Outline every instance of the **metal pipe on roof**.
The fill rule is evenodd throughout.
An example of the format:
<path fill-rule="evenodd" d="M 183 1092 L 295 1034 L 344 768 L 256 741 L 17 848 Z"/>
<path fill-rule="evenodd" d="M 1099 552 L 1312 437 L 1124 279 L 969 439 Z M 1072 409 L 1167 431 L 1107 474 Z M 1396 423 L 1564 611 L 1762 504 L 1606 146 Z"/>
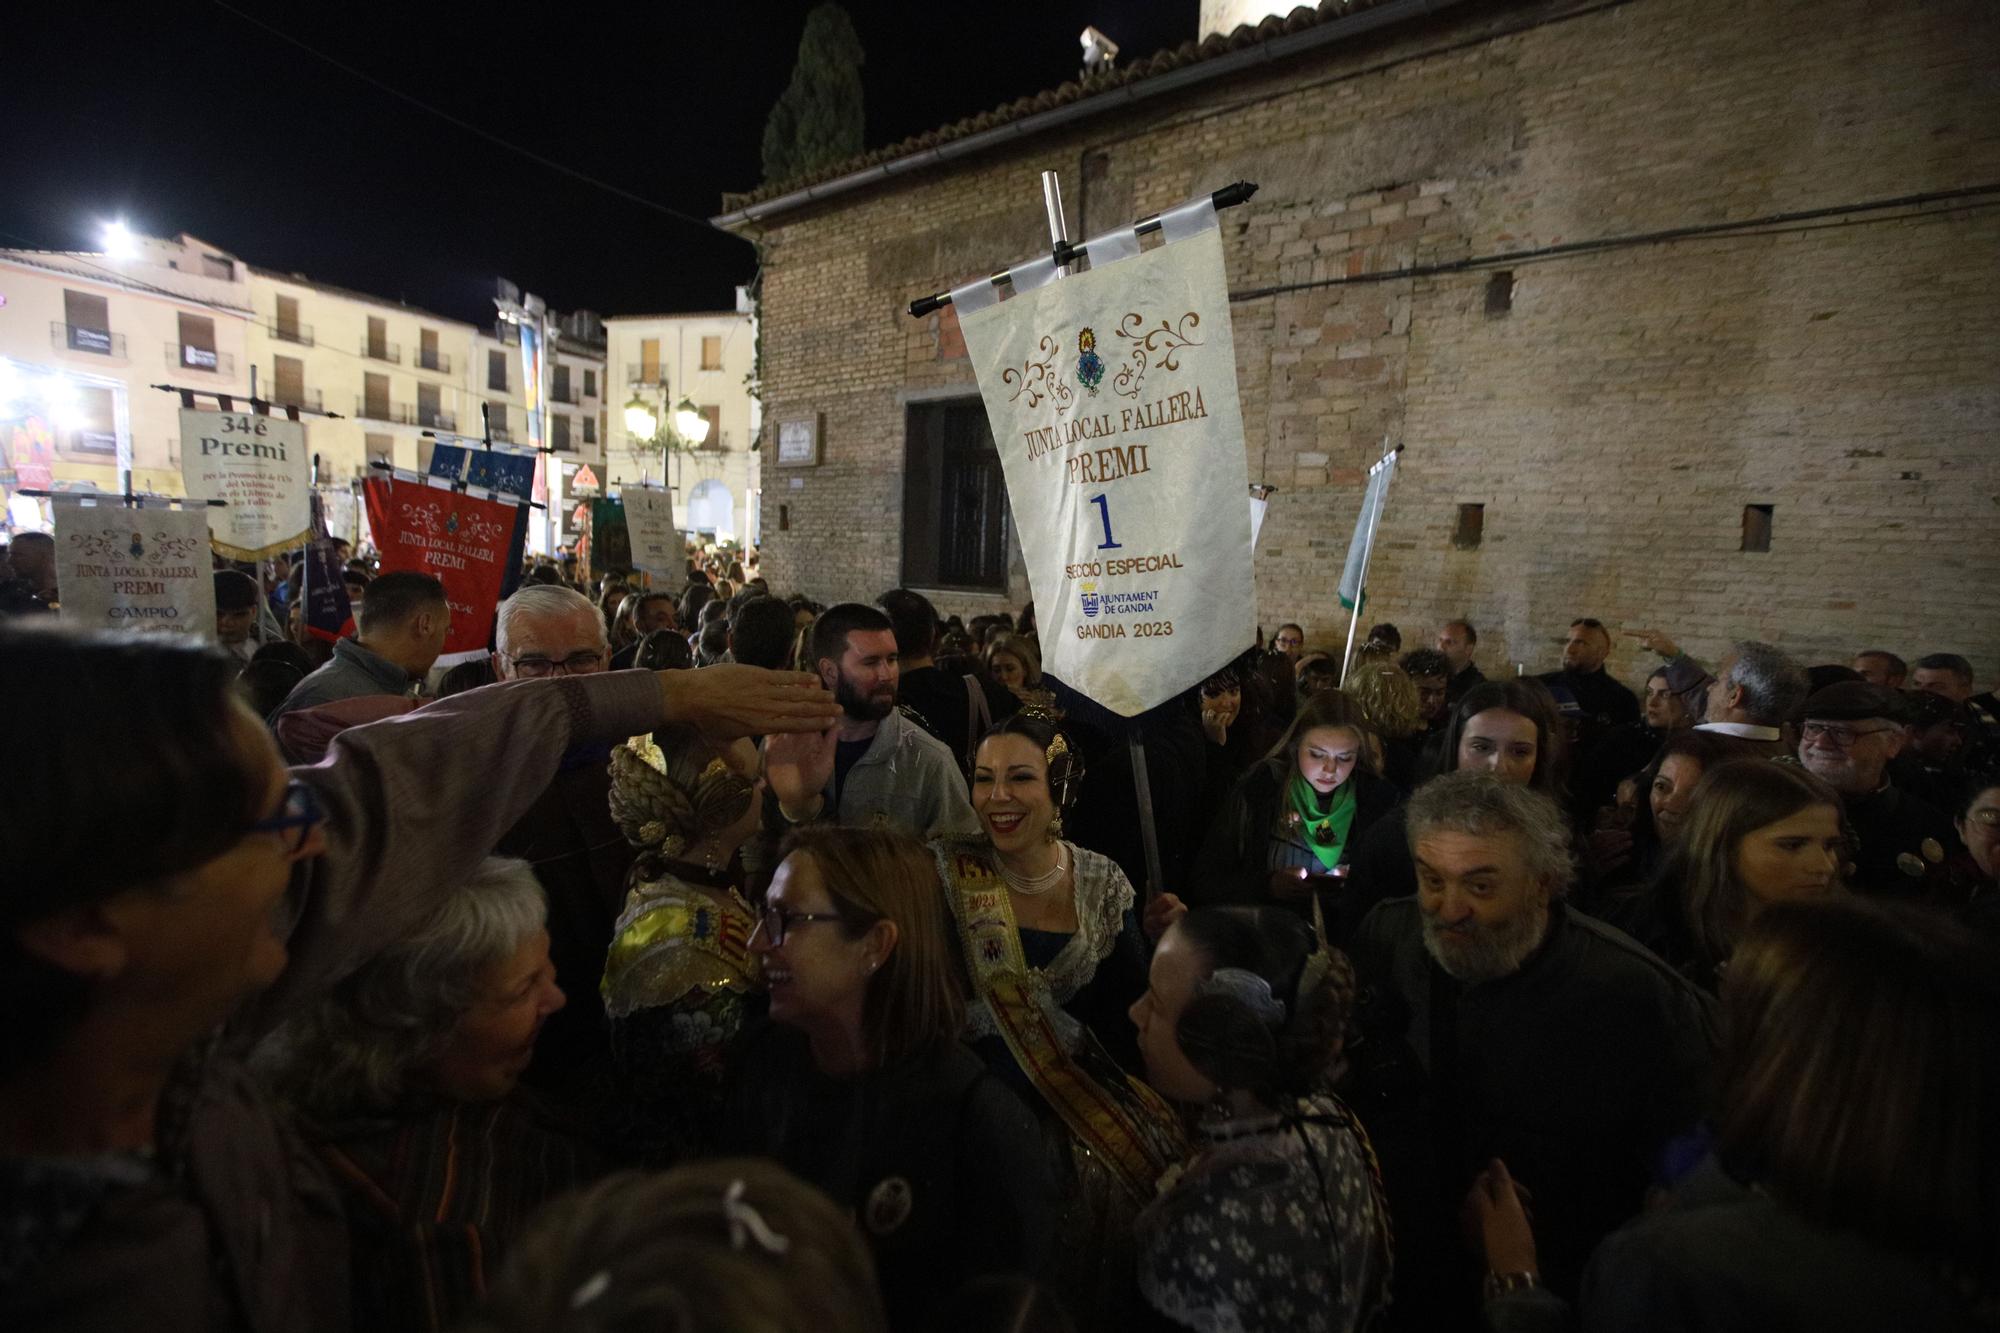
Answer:
<path fill-rule="evenodd" d="M 1452 7 L 1464 0 L 1390 0 L 1363 10 L 1156 75 L 1140 78 L 1106 91 L 815 184 L 709 219 L 718 230 L 758 222 L 808 204 L 850 193 L 865 186 L 984 151 L 996 145 L 1037 134 L 1194 85 L 1200 84 L 1380 28 Z"/>

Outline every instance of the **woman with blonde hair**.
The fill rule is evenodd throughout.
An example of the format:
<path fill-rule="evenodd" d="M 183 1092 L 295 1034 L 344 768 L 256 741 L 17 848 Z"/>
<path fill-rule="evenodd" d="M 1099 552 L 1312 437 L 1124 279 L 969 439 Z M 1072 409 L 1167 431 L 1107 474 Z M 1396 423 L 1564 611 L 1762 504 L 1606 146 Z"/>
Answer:
<path fill-rule="evenodd" d="M 612 1051 L 623 1081 L 630 1122 L 619 1127 L 628 1151 L 647 1160 L 677 1161 L 703 1142 L 720 1107 L 724 1055 L 752 1012 L 759 976 L 747 946 L 756 917 L 744 895 L 747 878 L 759 868 L 761 793 L 757 752 L 746 740 L 719 749 L 690 727 L 672 726 L 633 738 L 611 753 L 611 814 L 637 853 L 606 961 L 601 987 Z"/>
<path fill-rule="evenodd" d="M 996 682 L 1014 693 L 1024 704 L 1049 707 L 1053 697 L 1043 686 L 1040 653 L 1032 640 L 1002 628 L 987 641 L 983 655 L 988 672 Z"/>
<path fill-rule="evenodd" d="M 1049 1261 L 1055 1222 L 1053 1181 L 1033 1115 L 1018 1096 L 960 1041 L 966 1002 L 964 973 L 948 931 L 934 863 L 923 845 L 896 831 L 809 824 L 792 831 L 749 942 L 764 967 L 771 1023 L 738 1051 L 731 1122 L 739 1150 L 769 1154 L 859 1217 L 871 1241 L 893 1326 L 911 1327 L 934 1295 L 986 1271 L 1039 1274 Z"/>
<path fill-rule="evenodd" d="M 1356 655 L 1340 688 L 1357 703 L 1372 733 L 1371 744 L 1375 769 L 1405 795 L 1412 791 L 1419 780 L 1423 733 L 1420 700 L 1413 682 L 1386 652 L 1364 651 Z"/>

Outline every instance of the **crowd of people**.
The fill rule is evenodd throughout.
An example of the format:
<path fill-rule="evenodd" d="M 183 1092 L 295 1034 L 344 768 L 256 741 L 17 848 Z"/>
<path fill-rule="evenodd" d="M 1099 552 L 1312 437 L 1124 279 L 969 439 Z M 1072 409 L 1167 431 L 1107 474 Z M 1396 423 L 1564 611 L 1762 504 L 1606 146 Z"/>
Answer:
<path fill-rule="evenodd" d="M 0 1047 L 0 1316 L 15 1329 L 1114 1330 L 1983 1328 L 2000 1315 L 2000 705 L 1961 656 L 1868 650 L 1819 666 L 1751 640 L 1701 663 L 1661 631 L 1574 620 L 1548 673 L 1482 675 L 1475 624 L 1372 627 L 1350 657 L 1288 623 L 1161 707 L 1120 719 L 1043 671 L 1033 611 L 957 619 L 906 587 L 831 607 L 771 590 L 748 553 L 689 549 L 683 587 L 531 559 L 495 617 L 490 651 L 439 667 L 453 612 L 437 580 L 342 557 L 353 618 L 338 637 L 306 632 L 290 566 L 217 568 L 218 644 L 64 631 L 52 566 L 22 537 L 0 582 L 9 769 L 28 776 L 0 819 L 0 989 L 13 1016 Z M 1618 632 L 1658 660 L 1636 692 L 1605 669 Z"/>

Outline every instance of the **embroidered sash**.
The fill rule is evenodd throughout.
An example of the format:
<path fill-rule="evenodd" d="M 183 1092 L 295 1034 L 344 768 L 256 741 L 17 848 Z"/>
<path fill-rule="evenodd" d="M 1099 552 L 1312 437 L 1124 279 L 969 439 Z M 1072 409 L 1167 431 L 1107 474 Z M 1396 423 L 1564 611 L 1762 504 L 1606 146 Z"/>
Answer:
<path fill-rule="evenodd" d="M 1117 1080 L 1117 1086 L 1093 1076 L 1069 1050 L 1027 980 L 1029 973 L 1006 886 L 982 854 L 952 853 L 952 890 L 958 902 L 960 935 L 974 985 L 994 1015 L 998 1027 L 1018 1065 L 1084 1149 L 1104 1161 L 1122 1188 L 1137 1202 L 1149 1201 L 1160 1173 L 1181 1159 L 1184 1147 L 1176 1114 L 1150 1087 L 1123 1074 L 1106 1056 L 1105 1077 Z"/>

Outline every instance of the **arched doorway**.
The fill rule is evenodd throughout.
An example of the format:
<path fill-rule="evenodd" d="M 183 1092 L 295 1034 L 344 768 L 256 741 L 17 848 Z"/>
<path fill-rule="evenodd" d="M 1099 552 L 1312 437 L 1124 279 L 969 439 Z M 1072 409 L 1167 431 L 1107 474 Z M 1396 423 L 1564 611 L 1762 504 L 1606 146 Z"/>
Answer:
<path fill-rule="evenodd" d="M 694 486 L 688 496 L 686 524 L 689 530 L 719 540 L 734 539 L 735 533 L 733 494 L 725 483 L 716 479 L 705 479 Z"/>

